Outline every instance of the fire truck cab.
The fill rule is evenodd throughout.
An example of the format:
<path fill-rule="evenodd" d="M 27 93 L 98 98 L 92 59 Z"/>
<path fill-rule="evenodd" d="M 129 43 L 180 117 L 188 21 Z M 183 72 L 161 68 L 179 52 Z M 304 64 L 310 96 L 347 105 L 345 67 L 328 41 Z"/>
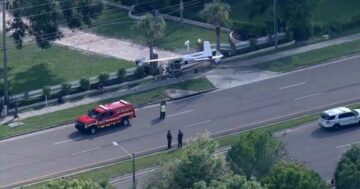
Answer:
<path fill-rule="evenodd" d="M 111 126 L 120 125 L 127 126 L 131 124 L 129 120 L 136 117 L 135 110 L 132 104 L 124 100 L 120 100 L 109 104 L 103 105 L 99 105 L 93 109 L 89 110 L 88 114 L 85 114 L 78 117 L 75 123 L 75 128 L 79 130 L 79 131 L 83 131 L 87 132 L 91 134 L 95 134 L 99 129 Z"/>

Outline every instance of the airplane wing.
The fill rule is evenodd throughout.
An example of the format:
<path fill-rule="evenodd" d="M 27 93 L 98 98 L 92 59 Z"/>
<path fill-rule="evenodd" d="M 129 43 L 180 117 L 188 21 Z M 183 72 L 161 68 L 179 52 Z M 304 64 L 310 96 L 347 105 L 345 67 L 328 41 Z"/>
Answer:
<path fill-rule="evenodd" d="M 154 59 L 141 61 L 141 63 L 148 63 L 161 61 L 174 60 L 180 59 L 184 58 L 181 56 L 177 56 L 179 57 L 171 57 L 158 59 Z"/>

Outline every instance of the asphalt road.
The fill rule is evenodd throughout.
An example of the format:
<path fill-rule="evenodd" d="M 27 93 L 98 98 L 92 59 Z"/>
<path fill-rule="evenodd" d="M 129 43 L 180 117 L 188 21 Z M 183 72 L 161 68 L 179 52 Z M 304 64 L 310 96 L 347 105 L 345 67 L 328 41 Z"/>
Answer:
<path fill-rule="evenodd" d="M 296 132 L 288 134 L 284 139 L 286 145 L 291 158 L 296 161 L 303 163 L 308 167 L 316 171 L 327 181 L 331 180 L 335 171 L 336 165 L 340 159 L 343 153 L 351 147 L 351 145 L 360 143 L 360 126 L 356 125 L 342 129 L 338 131 L 325 130 L 319 127 L 315 124 L 310 125 L 310 126 Z"/>
<path fill-rule="evenodd" d="M 360 99 L 360 78 L 358 74 L 360 57 L 356 56 L 327 64 L 293 72 L 269 79 L 242 86 L 168 103 L 167 109 L 168 113 L 166 121 L 158 122 L 159 110 L 158 105 L 142 108 L 137 111 L 137 118 L 132 121 L 132 127 L 108 129 L 94 136 L 90 136 L 77 132 L 73 125 L 69 125 L 6 140 L 0 141 L 0 188 L 10 187 L 68 171 L 81 168 L 127 156 L 132 153 L 139 153 L 164 146 L 166 142 L 166 133 L 168 129 L 173 131 L 174 139 L 179 128 L 183 130 L 186 139 L 207 131 L 213 134 L 225 132 L 229 133 L 296 116 L 305 112 L 323 108 L 348 101 L 355 101 Z M 113 146 L 112 141 L 118 142 L 120 146 Z"/>
<path fill-rule="evenodd" d="M 347 150 L 354 144 L 360 144 L 360 126 L 358 125 L 347 127 L 337 131 L 327 130 L 320 128 L 316 122 L 307 124 L 297 128 L 286 130 L 285 134 L 281 132 L 276 133 L 275 136 L 282 141 L 283 141 L 289 154 L 289 157 L 291 161 L 302 163 L 309 168 L 314 170 L 319 173 L 322 178 L 328 182 L 333 178 L 337 162 L 339 161 L 343 153 Z M 151 176 L 151 174 L 155 169 L 153 168 L 140 171 L 136 175 L 136 180 L 138 188 L 144 188 L 147 184 Z M 128 175 L 111 181 L 111 184 L 118 189 L 129 189 L 132 185 L 132 175 Z"/>

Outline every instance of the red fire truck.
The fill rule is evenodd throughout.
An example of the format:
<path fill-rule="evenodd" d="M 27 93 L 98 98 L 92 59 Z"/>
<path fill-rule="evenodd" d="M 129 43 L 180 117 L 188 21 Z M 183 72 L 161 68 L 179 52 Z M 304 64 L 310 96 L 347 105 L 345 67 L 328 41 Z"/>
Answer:
<path fill-rule="evenodd" d="M 82 115 L 78 117 L 75 123 L 75 128 L 81 131 L 85 131 L 91 134 L 95 134 L 99 129 L 111 126 L 118 125 L 128 126 L 130 124 L 129 120 L 136 117 L 135 110 L 132 104 L 124 100 L 120 100 L 109 104 L 103 105 L 99 105 L 93 109 L 87 114 Z"/>

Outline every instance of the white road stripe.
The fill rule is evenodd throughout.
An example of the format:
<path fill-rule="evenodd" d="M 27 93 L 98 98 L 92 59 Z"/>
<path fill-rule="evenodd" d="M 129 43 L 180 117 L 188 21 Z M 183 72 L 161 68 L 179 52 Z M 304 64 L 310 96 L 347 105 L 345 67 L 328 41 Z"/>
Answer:
<path fill-rule="evenodd" d="M 167 118 L 176 116 L 184 114 L 189 113 L 194 111 L 194 109 L 190 109 L 192 110 L 188 110 L 186 111 L 180 112 L 173 114 L 167 116 Z"/>
<path fill-rule="evenodd" d="M 359 144 L 360 142 L 360 141 L 357 141 L 357 142 L 346 144 L 335 147 L 337 149 L 341 148 L 350 147 L 355 144 Z"/>
<path fill-rule="evenodd" d="M 71 139 L 58 142 L 52 144 L 55 145 L 56 145 L 68 142 L 73 141 L 84 138 L 82 137 L 79 137 Z"/>
<path fill-rule="evenodd" d="M 184 126 L 184 128 L 186 128 L 198 125 L 206 123 L 211 122 L 211 120 L 207 120 L 205 121 L 204 121 L 197 123 L 192 124 Z"/>
<path fill-rule="evenodd" d="M 88 152 L 96 150 L 101 148 L 102 147 L 97 147 L 92 149 L 91 149 L 78 152 L 71 154 L 74 155 L 78 155 L 79 154 Z"/>
<path fill-rule="evenodd" d="M 296 100 L 294 101 L 304 99 L 310 97 L 322 94 L 319 92 L 320 93 L 316 93 L 304 96 L 293 99 Z"/>
<path fill-rule="evenodd" d="M 306 82 L 300 82 L 302 83 L 298 83 L 286 86 L 282 87 L 279 88 L 279 90 L 287 89 L 290 88 L 302 85 L 306 84 Z"/>

